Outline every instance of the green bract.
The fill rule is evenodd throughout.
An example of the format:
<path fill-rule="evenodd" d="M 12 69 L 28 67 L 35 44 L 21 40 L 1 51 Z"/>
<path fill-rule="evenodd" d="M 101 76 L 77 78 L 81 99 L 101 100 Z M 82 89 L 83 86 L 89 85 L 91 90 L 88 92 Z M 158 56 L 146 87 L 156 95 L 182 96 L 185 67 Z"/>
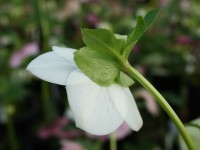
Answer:
<path fill-rule="evenodd" d="M 124 46 L 123 56 L 126 58 L 128 58 L 129 55 L 133 47 L 134 47 L 137 42 L 141 37 L 145 31 L 146 28 L 144 19 L 140 16 L 138 17 L 137 18 L 137 24 L 134 30 L 129 34 L 125 45 Z"/>
<path fill-rule="evenodd" d="M 147 13 L 147 14 L 144 18 L 140 16 L 137 17 L 137 22 L 136 26 L 131 33 L 129 33 L 127 41 L 124 47 L 123 55 L 125 58 L 129 58 L 128 57 L 132 49 L 142 36 L 144 33 L 149 27 L 155 18 L 159 10 L 160 9 L 155 9 L 151 11 Z"/>
<path fill-rule="evenodd" d="M 87 47 L 82 48 L 74 53 L 74 59 L 78 67 L 92 80 L 98 84 L 102 86 L 109 86 L 113 83 L 116 82 L 125 87 L 131 86 L 134 82 L 132 79 L 125 74 L 126 70 L 125 64 L 127 63 L 129 55 L 132 49 L 138 41 L 154 19 L 158 11 L 157 9 L 149 12 L 145 17 L 146 18 L 140 17 L 142 16 L 137 17 L 137 25 L 133 30 L 128 36 L 124 35 L 113 34 L 111 31 L 104 29 L 82 29 L 82 34 L 83 40 Z"/>
<path fill-rule="evenodd" d="M 108 55 L 112 57 L 116 57 L 116 56 L 121 54 L 122 53 L 122 49 L 125 43 L 125 40 L 121 39 L 117 39 L 114 34 L 110 31 L 105 29 L 82 29 L 82 36 L 83 40 L 85 43 L 91 50 L 96 51 L 100 53 L 105 53 L 103 54 Z"/>
<path fill-rule="evenodd" d="M 95 82 L 100 85 L 104 86 L 108 86 L 112 84 L 118 75 L 120 71 L 119 68 L 116 67 L 116 63 L 114 59 L 110 56 L 109 55 L 105 55 L 102 53 L 95 51 L 92 50 L 87 47 L 85 47 L 77 51 L 76 51 L 74 55 L 74 59 L 78 67 L 90 78 Z"/>
<path fill-rule="evenodd" d="M 160 9 L 156 9 L 149 11 L 145 17 L 144 17 L 146 28 L 148 28 L 152 23 Z"/>
<path fill-rule="evenodd" d="M 124 73 L 125 72 L 120 71 L 120 73 L 117 78 L 117 82 L 120 84 L 125 87 L 130 86 L 135 83 L 132 79 L 133 78 L 131 78 Z"/>

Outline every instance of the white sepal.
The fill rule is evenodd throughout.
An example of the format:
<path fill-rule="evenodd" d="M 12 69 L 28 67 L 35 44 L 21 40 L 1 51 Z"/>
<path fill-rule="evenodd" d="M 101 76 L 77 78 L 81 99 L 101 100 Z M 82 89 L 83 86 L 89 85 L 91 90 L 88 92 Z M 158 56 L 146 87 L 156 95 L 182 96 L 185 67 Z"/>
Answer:
<path fill-rule="evenodd" d="M 76 70 L 69 74 L 67 81 L 66 86 L 68 96 L 69 104 L 75 118 L 76 126 L 92 134 L 99 135 L 104 135 L 109 134 L 116 130 L 122 123 L 123 121 L 116 110 L 112 103 L 110 95 L 107 87 L 103 87 L 98 85 L 92 81 L 85 75 L 79 70 Z"/>
<path fill-rule="evenodd" d="M 67 61 L 71 62 L 71 63 L 75 64 L 74 59 L 74 54 L 73 54 L 76 50 L 71 48 L 67 48 L 55 46 L 52 47 L 53 51 L 54 52 L 59 56 L 63 58 Z"/>
<path fill-rule="evenodd" d="M 41 55 L 36 58 L 28 65 L 27 70 L 28 70 L 33 74 L 41 79 L 42 79 L 49 82 L 62 85 L 65 85 L 68 74 L 76 68 L 75 64 L 68 62 L 64 59 L 60 57 L 53 52 L 48 52 Z"/>
<path fill-rule="evenodd" d="M 109 87 L 110 98 L 111 97 L 113 104 L 119 113 L 122 118 L 133 130 L 137 131 L 142 127 L 143 123 L 142 119 L 137 106 L 133 97 L 129 89 L 127 88 L 121 87 L 121 86 L 117 84 L 114 84 Z"/>

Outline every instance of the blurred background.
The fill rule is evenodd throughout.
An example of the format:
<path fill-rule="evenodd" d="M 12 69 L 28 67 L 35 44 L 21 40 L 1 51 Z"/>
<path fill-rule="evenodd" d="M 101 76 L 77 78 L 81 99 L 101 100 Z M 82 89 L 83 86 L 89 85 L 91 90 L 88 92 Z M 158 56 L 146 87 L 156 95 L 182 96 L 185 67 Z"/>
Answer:
<path fill-rule="evenodd" d="M 109 136 L 94 136 L 76 128 L 71 114 L 69 108 L 65 88 L 61 86 L 50 84 L 35 77 L 25 70 L 28 63 L 40 54 L 51 50 L 51 46 L 55 45 L 76 48 L 84 46 L 83 42 L 81 38 L 80 28 L 107 28 L 118 34 L 126 34 L 133 29 L 136 24 L 136 15 L 140 15 L 144 16 L 148 11 L 154 8 L 161 7 L 162 9 L 151 27 L 133 49 L 130 59 L 131 64 L 145 76 L 164 96 L 184 123 L 186 123 L 200 116 L 200 21 L 200 4 L 199 0 L 100 0 L 1 0 L 0 3 L 0 150 L 33 150 L 37 149 L 60 150 L 109 150 Z M 153 97 L 138 84 L 136 83 L 131 88 L 144 121 L 142 129 L 138 132 L 131 131 L 125 123 L 116 132 L 118 143 L 118 150 L 180 150 L 177 130 L 166 114 L 155 101 Z"/>

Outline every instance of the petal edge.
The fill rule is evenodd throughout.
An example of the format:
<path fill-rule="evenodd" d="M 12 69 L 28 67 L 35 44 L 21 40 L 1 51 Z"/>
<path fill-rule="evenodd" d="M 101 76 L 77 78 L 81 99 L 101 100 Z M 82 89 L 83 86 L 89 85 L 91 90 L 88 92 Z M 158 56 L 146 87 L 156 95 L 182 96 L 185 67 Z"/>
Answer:
<path fill-rule="evenodd" d="M 65 60 L 75 64 L 74 59 L 74 54 L 73 53 L 77 50 L 70 48 L 64 47 L 52 46 L 53 52 L 60 57 L 65 59 Z"/>
<path fill-rule="evenodd" d="M 46 81 L 57 84 L 61 85 L 65 85 L 68 74 L 75 69 L 76 69 L 76 66 L 72 63 L 66 61 L 58 56 L 52 52 L 48 52 L 39 56 L 29 63 L 29 64 L 26 69 L 39 78 Z"/>
<path fill-rule="evenodd" d="M 127 88 L 121 87 L 121 86 L 117 84 L 113 84 L 109 89 L 110 94 L 113 104 L 117 110 L 120 115 L 124 120 L 134 131 L 138 131 L 142 126 L 143 125 L 143 121 L 139 112 L 138 108 L 132 95 L 129 89 Z"/>

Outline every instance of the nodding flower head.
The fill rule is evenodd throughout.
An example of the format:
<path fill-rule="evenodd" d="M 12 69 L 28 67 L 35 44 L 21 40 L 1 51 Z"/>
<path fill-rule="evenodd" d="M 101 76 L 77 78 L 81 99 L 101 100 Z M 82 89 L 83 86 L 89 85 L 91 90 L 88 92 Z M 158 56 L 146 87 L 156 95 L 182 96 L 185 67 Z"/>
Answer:
<path fill-rule="evenodd" d="M 73 59 L 74 55 L 75 49 L 67 48 L 63 48 L 54 46 L 52 52 L 48 52 L 39 56 L 30 63 L 27 68 L 31 73 L 43 80 L 53 83 L 66 86 L 69 104 L 75 119 L 76 126 L 92 134 L 99 135 L 104 135 L 109 134 L 113 132 L 124 122 L 128 124 L 131 129 L 137 131 L 142 127 L 143 122 L 131 92 L 128 87 L 122 87 L 120 84 L 114 83 L 107 87 L 101 86 L 94 82 L 79 69 Z"/>

